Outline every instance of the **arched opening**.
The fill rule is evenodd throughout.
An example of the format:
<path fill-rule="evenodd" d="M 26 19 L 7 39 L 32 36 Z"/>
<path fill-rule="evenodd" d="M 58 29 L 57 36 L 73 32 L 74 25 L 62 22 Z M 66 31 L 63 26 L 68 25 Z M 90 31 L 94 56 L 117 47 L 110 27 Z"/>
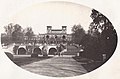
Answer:
<path fill-rule="evenodd" d="M 42 55 L 41 50 L 40 48 L 34 48 L 33 52 L 34 54 L 38 54 Z"/>
<path fill-rule="evenodd" d="M 46 38 L 49 39 L 49 35 L 47 35 Z"/>
<path fill-rule="evenodd" d="M 54 54 L 58 51 L 57 50 L 56 48 L 50 48 L 49 51 L 49 55 L 56 55 Z"/>
<path fill-rule="evenodd" d="M 56 40 L 58 38 L 56 34 L 55 37 Z"/>
<path fill-rule="evenodd" d="M 61 37 L 64 39 L 66 39 L 66 36 L 64 35 Z"/>
<path fill-rule="evenodd" d="M 23 48 L 19 48 L 18 51 L 18 55 L 25 55 L 26 54 L 26 50 Z"/>

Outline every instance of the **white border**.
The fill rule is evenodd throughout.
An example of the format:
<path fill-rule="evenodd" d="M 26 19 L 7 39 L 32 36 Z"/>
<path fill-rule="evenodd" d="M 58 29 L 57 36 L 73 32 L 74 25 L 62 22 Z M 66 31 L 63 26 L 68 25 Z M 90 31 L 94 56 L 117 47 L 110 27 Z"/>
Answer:
<path fill-rule="evenodd" d="M 94 8 L 105 15 L 112 23 L 117 32 L 119 39 L 120 31 L 119 25 L 120 19 L 120 14 L 119 5 L 120 1 L 118 0 L 59 0 L 60 1 L 67 1 L 76 3 L 81 4 L 87 6 L 91 8 Z M 86 79 L 116 79 L 120 79 L 120 58 L 119 49 L 120 47 L 119 40 L 118 38 L 118 43 L 117 48 L 114 55 L 112 57 L 108 62 L 98 69 L 90 73 L 83 75 L 75 77 L 69 77 L 69 79 L 79 79 L 77 78 Z M 0 79 L 51 79 L 49 78 L 53 79 L 55 77 L 47 77 L 41 76 L 34 74 L 31 73 L 22 69 L 15 65 L 7 58 L 5 54 L 1 53 L 3 52 L 1 49 L 0 56 Z M 53 0 L 0 0 L 0 24 L 1 24 L 4 22 L 13 15 L 26 7 L 30 6 L 31 5 L 36 3 L 49 1 L 53 1 Z M 54 1 L 59 1 L 57 0 L 55 0 Z M 0 25 L 1 27 L 3 25 Z M 67 77 L 66 79 L 68 79 Z"/>

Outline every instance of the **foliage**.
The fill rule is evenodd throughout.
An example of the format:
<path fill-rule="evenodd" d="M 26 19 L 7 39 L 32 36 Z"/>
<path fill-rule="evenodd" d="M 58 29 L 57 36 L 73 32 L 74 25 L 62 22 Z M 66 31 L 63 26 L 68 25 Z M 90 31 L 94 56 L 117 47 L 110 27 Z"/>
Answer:
<path fill-rule="evenodd" d="M 112 24 L 104 15 L 93 9 L 91 14 L 90 16 L 93 20 L 90 25 L 88 32 L 88 34 L 84 37 L 83 37 L 82 41 L 83 45 L 87 48 L 85 49 L 87 53 L 90 53 L 89 56 L 87 55 L 89 57 L 95 59 L 93 58 L 97 59 L 103 55 L 101 54 L 106 54 L 107 56 L 107 60 L 112 55 L 116 47 L 117 43 L 117 35 L 115 30 Z"/>
<path fill-rule="evenodd" d="M 14 31 L 12 33 L 12 41 L 16 43 L 20 43 L 23 42 L 23 35 L 22 28 L 19 24 L 15 24 L 13 27 L 14 27 Z"/>
<path fill-rule="evenodd" d="M 22 43 L 24 42 L 24 36 L 27 36 L 28 37 L 28 41 L 30 41 L 32 37 L 34 34 L 33 31 L 31 27 L 27 27 L 26 29 L 23 29 L 22 26 L 20 26 L 19 24 L 13 24 L 13 23 L 8 24 L 7 26 L 4 26 L 4 28 L 6 33 L 6 35 L 4 35 L 4 37 L 2 37 L 2 42 L 6 42 L 7 41 L 7 42 Z M 3 41 L 4 39 L 5 41 Z M 6 39 L 6 38 L 8 38 Z M 8 39 L 8 40 L 7 40 Z"/>
<path fill-rule="evenodd" d="M 26 31 L 25 35 L 30 37 L 34 35 L 33 31 L 31 27 L 27 27 L 26 30 Z"/>
<path fill-rule="evenodd" d="M 12 35 L 12 33 L 14 30 L 13 23 L 11 23 L 5 26 L 4 27 L 5 31 L 7 34 L 8 35 Z"/>
<path fill-rule="evenodd" d="M 12 38 L 6 34 L 4 33 L 2 33 L 1 36 L 1 44 L 6 45 L 13 43 L 12 42 Z"/>
<path fill-rule="evenodd" d="M 16 43 L 20 42 L 19 43 L 23 41 L 23 35 L 22 28 L 19 24 L 15 24 L 15 25 L 12 23 L 9 24 L 5 26 L 4 27 L 6 34 L 4 37 L 1 38 L 5 40 L 9 39 L 8 40 L 7 43 L 12 43 L 12 42 Z M 4 40 L 4 42 L 5 42 L 5 41 Z M 7 38 L 7 39 L 6 39 L 6 38 Z"/>
<path fill-rule="evenodd" d="M 30 42 L 32 37 L 34 34 L 34 33 L 31 27 L 27 27 L 25 31 L 25 36 L 29 37 L 28 38 L 28 42 Z"/>
<path fill-rule="evenodd" d="M 85 32 L 81 25 L 74 25 L 72 28 L 72 33 L 73 31 L 72 35 L 72 39 L 75 44 L 80 44 L 82 39 L 85 34 Z"/>

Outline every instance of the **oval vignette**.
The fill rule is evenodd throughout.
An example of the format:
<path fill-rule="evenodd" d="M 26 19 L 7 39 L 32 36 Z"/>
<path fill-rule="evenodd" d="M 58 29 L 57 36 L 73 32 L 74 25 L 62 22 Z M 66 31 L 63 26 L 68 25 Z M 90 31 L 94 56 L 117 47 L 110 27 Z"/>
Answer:
<path fill-rule="evenodd" d="M 4 31 L 1 35 L 1 44 L 5 54 L 17 65 L 30 72 L 35 73 L 39 75 L 42 75 L 54 77 L 69 77 L 78 76 L 92 71 L 96 69 L 102 65 L 109 60 L 114 53 L 115 50 L 117 45 L 117 33 L 109 19 L 101 13 L 94 9 L 92 9 L 82 5 L 68 2 L 56 2 L 47 2 L 34 5 L 25 9 L 19 13 L 18 13 L 11 19 L 10 23 L 3 25 Z"/>

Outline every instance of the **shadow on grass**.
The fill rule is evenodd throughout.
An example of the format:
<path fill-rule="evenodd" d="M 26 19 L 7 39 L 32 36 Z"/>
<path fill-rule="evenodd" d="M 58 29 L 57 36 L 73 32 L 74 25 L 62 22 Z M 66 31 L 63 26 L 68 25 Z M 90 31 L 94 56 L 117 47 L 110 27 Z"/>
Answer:
<path fill-rule="evenodd" d="M 104 62 L 100 61 L 95 61 L 85 58 L 78 57 L 74 57 L 72 58 L 78 62 L 83 62 L 85 64 L 81 64 L 88 72 L 92 71 L 104 64 Z"/>
<path fill-rule="evenodd" d="M 44 60 L 48 59 L 53 57 L 52 56 L 44 57 L 39 57 L 33 58 L 29 56 L 21 56 L 19 57 L 18 55 L 16 58 L 15 56 L 13 61 L 16 65 L 21 66 L 29 64 L 35 62 Z"/>

